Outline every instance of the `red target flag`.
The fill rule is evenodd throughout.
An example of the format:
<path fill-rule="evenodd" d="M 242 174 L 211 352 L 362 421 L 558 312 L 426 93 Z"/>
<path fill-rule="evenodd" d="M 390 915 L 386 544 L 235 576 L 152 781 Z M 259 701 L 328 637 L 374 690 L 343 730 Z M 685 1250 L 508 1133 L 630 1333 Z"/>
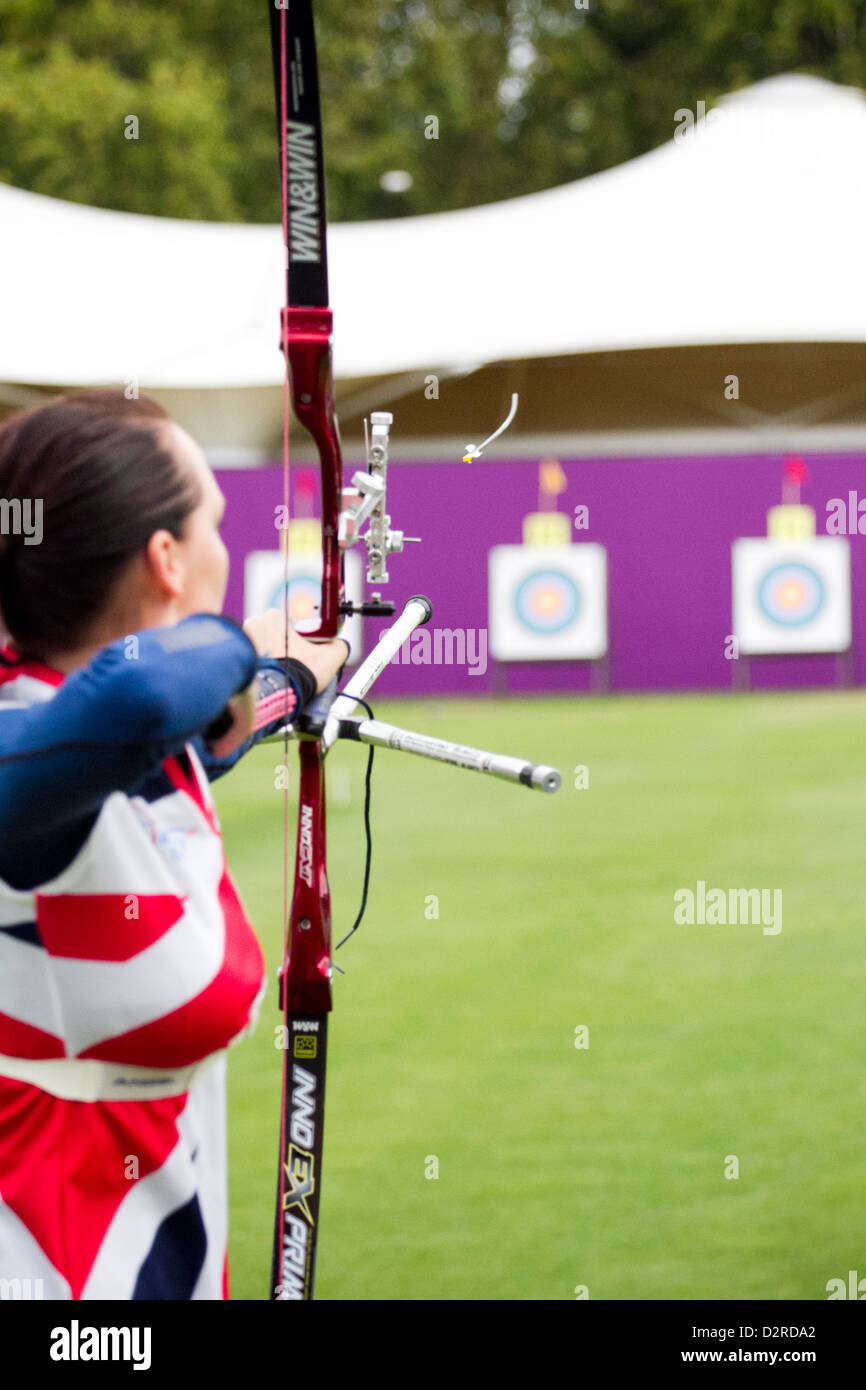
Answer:
<path fill-rule="evenodd" d="M 788 456 L 784 459 L 783 472 L 782 497 L 783 504 L 792 505 L 800 504 L 800 491 L 802 484 L 809 479 L 809 471 L 804 459 L 800 456 Z"/>
<path fill-rule="evenodd" d="M 784 461 L 784 469 L 783 478 L 784 482 L 800 485 L 809 479 L 809 471 L 804 459 L 799 456 L 787 456 Z"/>

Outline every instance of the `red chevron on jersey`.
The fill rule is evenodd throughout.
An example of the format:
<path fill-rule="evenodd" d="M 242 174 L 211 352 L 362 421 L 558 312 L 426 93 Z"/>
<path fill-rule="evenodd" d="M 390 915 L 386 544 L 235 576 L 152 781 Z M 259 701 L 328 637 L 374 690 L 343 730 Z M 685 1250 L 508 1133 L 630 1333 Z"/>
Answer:
<path fill-rule="evenodd" d="M 42 1060 L 65 1057 L 66 1053 L 63 1040 L 55 1035 L 0 1011 L 0 1055 L 38 1059 Z"/>
<path fill-rule="evenodd" d="M 226 1045 L 224 1021 L 234 1015 L 246 1017 L 249 1011 L 250 990 L 255 993 L 261 981 L 262 959 L 257 940 L 251 934 L 234 886 L 226 871 L 220 883 L 219 895 L 226 926 L 226 960 L 230 960 L 232 968 L 220 970 L 211 983 L 194 998 L 175 1011 L 138 1028 L 104 1041 L 81 1052 L 80 1057 L 144 1066 L 179 1067 L 188 1065 Z"/>
<path fill-rule="evenodd" d="M 141 895 L 133 894 L 120 895 L 114 894 L 46 895 L 36 894 L 36 920 L 42 944 L 50 955 L 93 960 L 127 961 L 154 943 L 179 921 L 183 913 L 183 900 L 168 894 Z"/>

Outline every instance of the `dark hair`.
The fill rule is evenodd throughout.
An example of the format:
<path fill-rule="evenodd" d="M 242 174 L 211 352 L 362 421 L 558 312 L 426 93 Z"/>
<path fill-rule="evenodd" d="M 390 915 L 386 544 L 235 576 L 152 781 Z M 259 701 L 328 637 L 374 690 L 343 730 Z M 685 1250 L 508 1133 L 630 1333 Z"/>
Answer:
<path fill-rule="evenodd" d="M 69 652 L 82 644 L 107 605 L 126 567 L 143 551 L 155 530 L 165 529 L 181 540 L 186 520 L 201 500 L 200 483 L 177 463 L 160 437 L 160 428 L 171 417 L 151 398 L 128 399 L 122 391 L 71 392 L 44 406 L 15 413 L 0 426 L 0 494 L 7 530 L 12 507 L 41 504 L 41 540 L 27 545 L 20 534 L 0 535 L 0 615 L 19 657 L 43 658 L 52 651 Z"/>

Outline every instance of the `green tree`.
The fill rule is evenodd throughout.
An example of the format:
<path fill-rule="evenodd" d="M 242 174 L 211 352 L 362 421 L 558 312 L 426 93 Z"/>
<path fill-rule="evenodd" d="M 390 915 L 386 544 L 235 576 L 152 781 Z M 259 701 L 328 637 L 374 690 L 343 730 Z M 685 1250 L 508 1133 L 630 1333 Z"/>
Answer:
<path fill-rule="evenodd" d="M 359 7 L 337 0 L 316 0 L 330 215 L 334 221 L 386 217 L 471 206 L 550 187 L 616 165 L 672 138 L 675 111 L 780 72 L 803 71 L 866 88 L 866 0 L 589 0 L 367 0 Z M 180 217 L 274 222 L 279 216 L 274 101 L 265 0 L 55 0 L 4 0 L 0 21 L 0 180 L 49 195 L 101 206 Z M 387 191 L 385 175 L 396 170 L 404 176 L 402 191 Z"/>

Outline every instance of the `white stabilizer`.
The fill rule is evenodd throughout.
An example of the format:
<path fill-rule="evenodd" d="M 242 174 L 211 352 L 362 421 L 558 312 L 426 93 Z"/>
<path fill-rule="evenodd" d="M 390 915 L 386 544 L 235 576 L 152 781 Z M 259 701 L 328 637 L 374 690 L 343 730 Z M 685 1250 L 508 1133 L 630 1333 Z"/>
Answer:
<path fill-rule="evenodd" d="M 343 732 L 350 733 L 346 726 L 352 725 L 351 736 L 358 741 L 428 758 L 525 785 L 531 789 L 549 793 L 557 791 L 561 784 L 561 776 L 558 770 L 548 765 L 533 765 L 523 759 L 479 749 L 400 728 L 376 719 L 343 720 Z"/>
<path fill-rule="evenodd" d="M 392 658 L 415 629 L 429 619 L 432 610 L 428 600 L 419 597 L 410 599 L 400 615 L 381 637 L 374 648 L 349 680 L 345 688 L 335 700 L 328 715 L 321 741 L 325 752 L 331 747 L 339 735 L 340 720 L 351 714 L 359 698 L 363 698 Z"/>

